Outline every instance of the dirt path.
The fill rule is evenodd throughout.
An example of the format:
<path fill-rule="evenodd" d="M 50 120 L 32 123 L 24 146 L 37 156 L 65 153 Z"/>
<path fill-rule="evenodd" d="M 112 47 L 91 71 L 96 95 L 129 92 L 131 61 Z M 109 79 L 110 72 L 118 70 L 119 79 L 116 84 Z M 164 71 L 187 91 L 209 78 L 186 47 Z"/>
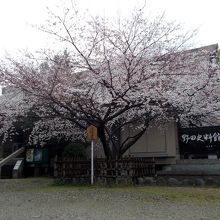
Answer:
<path fill-rule="evenodd" d="M 80 219 L 84 220 L 91 219 L 97 220 L 110 219 L 141 219 L 163 220 L 176 219 L 184 220 L 187 219 L 200 220 L 205 219 L 210 220 L 219 219 L 220 213 L 219 204 L 220 201 L 218 196 L 215 198 L 210 197 L 207 201 L 203 199 L 195 200 L 190 201 L 188 198 L 181 199 L 180 197 L 174 198 L 168 194 L 163 194 L 163 189 L 166 190 L 166 188 L 160 188 L 159 193 L 153 187 L 150 191 L 145 189 L 135 188 L 129 189 L 119 188 L 113 189 L 81 187 L 50 187 L 51 180 L 47 179 L 28 179 L 24 180 L 0 180 L 0 220 L 26 220 L 39 219 L 43 220 L 60 219 Z M 209 194 L 208 190 L 213 190 L 211 189 L 203 189 Z M 213 189 L 215 191 L 219 189 Z"/>

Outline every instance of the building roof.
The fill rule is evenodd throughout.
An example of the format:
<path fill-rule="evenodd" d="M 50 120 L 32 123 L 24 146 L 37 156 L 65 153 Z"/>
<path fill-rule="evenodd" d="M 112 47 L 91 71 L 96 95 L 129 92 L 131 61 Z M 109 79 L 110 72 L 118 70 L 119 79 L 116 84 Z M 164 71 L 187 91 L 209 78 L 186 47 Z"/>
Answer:
<path fill-rule="evenodd" d="M 218 44 L 214 44 L 210 45 L 204 46 L 198 48 L 194 48 L 186 51 L 190 51 L 193 52 L 196 51 L 194 52 L 201 50 L 205 50 L 209 52 L 212 52 L 218 49 Z"/>

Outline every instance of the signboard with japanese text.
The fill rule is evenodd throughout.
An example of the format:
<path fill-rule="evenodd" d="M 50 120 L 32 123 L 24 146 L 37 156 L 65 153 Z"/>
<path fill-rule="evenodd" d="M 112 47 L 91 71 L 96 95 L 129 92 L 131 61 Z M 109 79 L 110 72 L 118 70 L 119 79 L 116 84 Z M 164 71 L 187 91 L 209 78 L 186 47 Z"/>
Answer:
<path fill-rule="evenodd" d="M 97 128 L 95 126 L 91 125 L 87 128 L 87 138 L 90 140 L 96 140 L 97 138 Z"/>
<path fill-rule="evenodd" d="M 34 149 L 27 149 L 26 152 L 26 162 L 33 162 L 34 160 Z"/>
<path fill-rule="evenodd" d="M 214 127 L 209 127 L 189 128 L 179 129 L 178 134 L 179 132 L 179 143 L 180 155 L 187 157 L 187 155 L 193 155 L 194 158 L 198 157 L 205 158 L 210 154 L 214 154 L 220 157 L 220 126 L 212 126 Z"/>
<path fill-rule="evenodd" d="M 26 162 L 29 163 L 47 163 L 48 161 L 48 149 L 46 148 L 27 148 L 26 151 Z"/>

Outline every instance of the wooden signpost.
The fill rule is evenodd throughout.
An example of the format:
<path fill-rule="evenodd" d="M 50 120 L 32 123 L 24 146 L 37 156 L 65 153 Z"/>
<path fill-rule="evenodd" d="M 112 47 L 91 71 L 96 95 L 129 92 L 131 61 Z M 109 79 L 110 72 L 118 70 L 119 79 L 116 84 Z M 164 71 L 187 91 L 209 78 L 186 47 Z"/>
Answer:
<path fill-rule="evenodd" d="M 91 139 L 91 184 L 95 183 L 94 182 L 94 152 L 93 154 L 94 150 L 94 142 L 97 138 L 97 128 L 95 126 L 91 125 L 87 128 L 87 137 L 90 141 Z"/>

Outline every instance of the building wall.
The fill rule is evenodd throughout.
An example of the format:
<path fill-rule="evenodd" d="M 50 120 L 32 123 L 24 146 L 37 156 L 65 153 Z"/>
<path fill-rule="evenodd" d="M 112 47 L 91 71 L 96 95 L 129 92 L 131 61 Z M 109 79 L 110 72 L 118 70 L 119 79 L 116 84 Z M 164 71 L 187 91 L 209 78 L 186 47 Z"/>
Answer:
<path fill-rule="evenodd" d="M 178 145 L 178 139 L 176 123 L 174 122 L 169 122 L 163 127 L 165 128 L 160 128 L 156 125 L 150 127 L 143 135 L 125 154 L 125 156 L 142 157 L 147 157 L 151 159 L 155 159 L 158 164 L 175 164 L 179 154 Z M 104 157 L 103 149 L 100 143 L 96 143 L 95 148 L 94 147 L 96 157 Z M 122 142 L 129 135 L 133 136 L 135 133 L 134 129 L 127 129 L 122 132 Z"/>
<path fill-rule="evenodd" d="M 139 140 L 127 151 L 126 155 L 129 155 L 137 157 L 143 157 L 154 158 L 157 162 L 162 163 L 175 163 L 176 159 L 177 159 L 179 154 L 178 147 L 178 140 L 176 123 L 172 121 L 172 122 L 167 123 L 164 127 L 165 128 L 160 128 L 156 125 L 151 126 Z M 133 131 L 130 129 L 127 133 L 131 135 Z"/>

